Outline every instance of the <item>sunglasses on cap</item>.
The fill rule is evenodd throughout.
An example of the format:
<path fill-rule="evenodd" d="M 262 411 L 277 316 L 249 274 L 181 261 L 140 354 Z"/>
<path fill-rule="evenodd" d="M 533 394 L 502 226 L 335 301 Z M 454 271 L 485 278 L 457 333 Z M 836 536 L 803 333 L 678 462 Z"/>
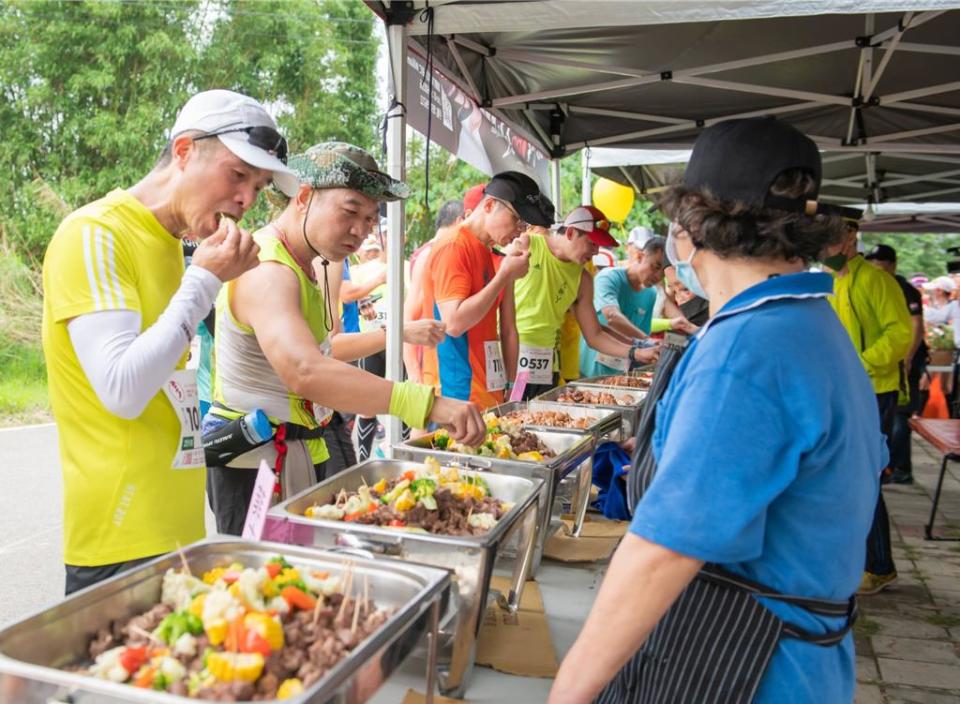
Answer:
<path fill-rule="evenodd" d="M 567 224 L 567 226 L 571 226 L 582 230 L 581 225 L 592 225 L 593 229 L 596 230 L 609 231 L 610 227 L 609 221 L 605 219 L 598 219 L 596 220 L 587 220 L 575 221 Z"/>
<path fill-rule="evenodd" d="M 268 126 L 259 126 L 224 130 L 196 137 L 194 141 L 217 137 L 224 134 L 241 133 L 246 133 L 248 143 L 256 147 L 276 156 L 282 163 L 287 164 L 288 147 L 285 138 L 276 130 Z"/>

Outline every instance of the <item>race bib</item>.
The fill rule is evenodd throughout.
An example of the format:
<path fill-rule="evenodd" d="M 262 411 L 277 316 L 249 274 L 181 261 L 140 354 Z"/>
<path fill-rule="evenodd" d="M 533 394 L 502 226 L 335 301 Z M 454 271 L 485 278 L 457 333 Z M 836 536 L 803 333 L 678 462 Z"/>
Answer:
<path fill-rule="evenodd" d="M 496 391 L 503 390 L 506 386 L 506 375 L 499 341 L 495 340 L 485 342 L 484 344 L 486 375 L 486 387 L 488 391 Z"/>
<path fill-rule="evenodd" d="M 597 352 L 596 360 L 597 362 L 613 369 L 621 371 L 627 371 L 630 366 L 629 359 L 625 357 L 616 357 Z"/>
<path fill-rule="evenodd" d="M 525 371 L 529 372 L 529 383 L 540 385 L 550 385 L 553 380 L 553 362 L 554 352 L 552 348 L 536 347 L 520 344 L 519 349 L 518 374 Z"/>
<path fill-rule="evenodd" d="M 325 426 L 329 421 L 333 414 L 333 410 L 315 403 L 312 403 L 313 414 L 316 421 L 320 426 Z M 323 355 L 329 357 L 332 355 L 332 347 L 329 340 L 324 340 L 320 345 L 320 349 Z"/>
<path fill-rule="evenodd" d="M 193 469 L 205 467 L 205 458 L 201 435 L 201 422 L 198 403 L 198 391 L 196 377 L 196 370 L 191 369 L 176 370 L 164 384 L 163 390 L 172 405 L 180 423 L 180 428 L 176 452 L 172 465 L 172 469 Z"/>
<path fill-rule="evenodd" d="M 373 306 L 376 316 L 372 323 L 376 327 L 385 326 L 387 321 L 387 302 L 384 298 L 380 298 Z"/>

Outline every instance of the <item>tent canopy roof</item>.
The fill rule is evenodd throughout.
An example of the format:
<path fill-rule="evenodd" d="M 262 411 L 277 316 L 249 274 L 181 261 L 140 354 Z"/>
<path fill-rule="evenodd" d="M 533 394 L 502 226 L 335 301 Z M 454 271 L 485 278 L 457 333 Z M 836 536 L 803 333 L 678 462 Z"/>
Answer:
<path fill-rule="evenodd" d="M 409 23 L 410 40 L 424 52 L 429 43 L 436 65 L 478 101 L 561 158 L 585 147 L 609 146 L 651 149 L 688 149 L 704 126 L 735 116 L 775 115 L 794 124 L 836 157 L 836 181 L 850 181 L 858 170 L 868 183 L 834 184 L 837 201 L 958 199 L 960 187 L 960 151 L 960 15 L 958 2 L 767 0 L 729 0 L 725 2 L 529 0 L 524 2 L 433 0 L 432 36 L 425 13 L 415 13 Z M 936 182 L 903 180 L 919 174 L 935 174 Z M 888 185 L 880 185 L 876 170 L 887 176 Z M 912 155 L 937 156 L 937 161 L 924 161 Z M 383 16 L 383 3 L 369 2 Z"/>

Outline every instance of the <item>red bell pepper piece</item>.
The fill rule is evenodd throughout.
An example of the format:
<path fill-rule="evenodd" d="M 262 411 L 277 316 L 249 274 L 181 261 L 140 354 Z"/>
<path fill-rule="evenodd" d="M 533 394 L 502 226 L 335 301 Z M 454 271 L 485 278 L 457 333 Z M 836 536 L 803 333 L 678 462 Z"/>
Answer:
<path fill-rule="evenodd" d="M 297 608 L 303 610 L 312 610 L 316 605 L 316 599 L 297 587 L 290 585 L 283 588 L 280 593 L 282 597 L 292 608 Z"/>
<path fill-rule="evenodd" d="M 119 659 L 119 663 L 131 675 L 141 668 L 148 660 L 148 646 L 140 646 L 138 647 L 129 647 L 120 654 Z"/>
<path fill-rule="evenodd" d="M 278 563 L 268 563 L 264 566 L 269 575 L 270 579 L 275 579 L 278 574 L 282 571 L 282 565 Z"/>

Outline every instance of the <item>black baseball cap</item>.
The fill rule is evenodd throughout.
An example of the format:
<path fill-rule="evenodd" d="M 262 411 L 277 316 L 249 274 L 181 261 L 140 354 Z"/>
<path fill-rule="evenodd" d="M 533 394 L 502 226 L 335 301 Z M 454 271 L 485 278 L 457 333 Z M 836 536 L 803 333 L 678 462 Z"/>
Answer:
<path fill-rule="evenodd" d="M 869 252 L 865 255 L 865 259 L 869 260 L 873 260 L 891 263 L 896 263 L 897 259 L 897 254 L 895 249 L 888 245 L 882 244 L 878 244 Z"/>
<path fill-rule="evenodd" d="M 819 194 L 822 172 L 819 150 L 814 142 L 794 127 L 771 116 L 721 121 L 705 129 L 697 139 L 684 174 L 684 184 L 689 190 L 709 191 L 721 200 L 741 202 L 753 207 L 803 213 L 808 215 L 823 214 L 859 219 L 862 213 L 858 210 L 819 203 L 816 199 Z M 811 201 L 769 195 L 770 186 L 783 171 L 799 169 L 809 173 L 815 178 L 816 190 Z"/>
<path fill-rule="evenodd" d="M 514 171 L 507 171 L 496 174 L 485 187 L 483 192 L 485 196 L 490 196 L 509 203 L 527 224 L 544 227 L 549 227 L 554 224 L 555 209 L 551 201 L 542 194 L 536 182 L 527 175 Z"/>

